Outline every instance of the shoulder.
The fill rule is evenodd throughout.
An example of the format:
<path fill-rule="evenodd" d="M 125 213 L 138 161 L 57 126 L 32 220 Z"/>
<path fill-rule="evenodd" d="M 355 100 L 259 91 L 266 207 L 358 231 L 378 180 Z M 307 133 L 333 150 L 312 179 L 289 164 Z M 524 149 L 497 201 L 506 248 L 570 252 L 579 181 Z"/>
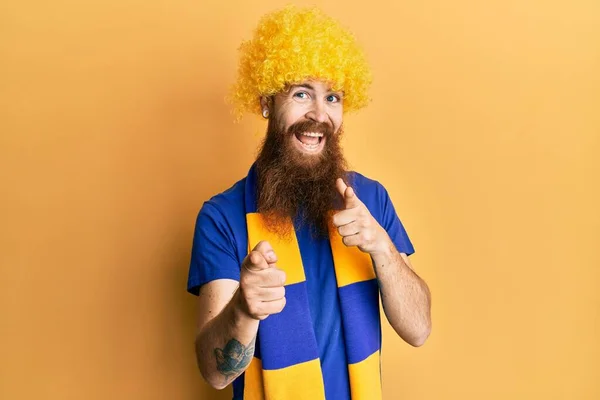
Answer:
<path fill-rule="evenodd" d="M 245 187 L 246 177 L 234 183 L 231 187 L 224 191 L 211 197 L 205 204 L 208 204 L 214 207 L 227 210 L 227 209 L 236 207 L 243 206 L 244 200 Z"/>
<path fill-rule="evenodd" d="M 387 191 L 383 185 L 378 181 L 355 171 L 349 171 L 348 174 L 349 185 L 352 186 L 355 191 L 359 197 L 371 198 L 374 197 L 378 198 L 382 196 L 387 196 Z"/>
<path fill-rule="evenodd" d="M 203 204 L 198 215 L 198 219 L 205 217 L 212 219 L 227 219 L 244 216 L 244 198 L 246 178 L 243 178 L 224 191 L 213 196 Z"/>

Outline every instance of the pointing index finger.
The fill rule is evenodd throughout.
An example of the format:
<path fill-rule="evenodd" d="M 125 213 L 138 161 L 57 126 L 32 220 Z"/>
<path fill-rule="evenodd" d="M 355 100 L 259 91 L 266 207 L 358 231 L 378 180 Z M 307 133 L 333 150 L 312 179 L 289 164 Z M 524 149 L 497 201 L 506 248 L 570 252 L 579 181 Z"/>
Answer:
<path fill-rule="evenodd" d="M 348 187 L 342 178 L 338 178 L 336 181 L 336 187 L 338 191 L 343 198 L 345 198 L 345 194 L 346 190 Z"/>

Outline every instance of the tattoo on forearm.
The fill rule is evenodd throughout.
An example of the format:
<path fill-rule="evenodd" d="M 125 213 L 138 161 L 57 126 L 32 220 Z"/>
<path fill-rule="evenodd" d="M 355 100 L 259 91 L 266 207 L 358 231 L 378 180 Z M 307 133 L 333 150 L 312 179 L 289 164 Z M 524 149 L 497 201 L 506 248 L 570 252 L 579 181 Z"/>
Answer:
<path fill-rule="evenodd" d="M 217 365 L 217 370 L 224 375 L 226 382 L 243 371 L 250 362 L 254 354 L 255 346 L 255 340 L 254 338 L 247 347 L 234 338 L 227 342 L 223 349 L 217 348 L 214 349 Z"/>

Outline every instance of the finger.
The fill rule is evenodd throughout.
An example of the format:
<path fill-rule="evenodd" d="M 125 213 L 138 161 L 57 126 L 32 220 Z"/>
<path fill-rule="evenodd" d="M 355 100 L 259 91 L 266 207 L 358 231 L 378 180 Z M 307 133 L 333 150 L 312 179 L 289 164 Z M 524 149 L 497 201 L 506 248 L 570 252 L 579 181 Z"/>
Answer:
<path fill-rule="evenodd" d="M 355 208 L 361 206 L 362 204 L 352 187 L 347 187 L 344 194 L 344 200 L 346 209 Z"/>
<path fill-rule="evenodd" d="M 355 221 L 359 218 L 356 210 L 351 209 L 349 210 L 343 210 L 336 213 L 333 217 L 332 221 L 335 227 L 340 227 L 346 225 Z"/>
<path fill-rule="evenodd" d="M 342 237 L 351 236 L 356 234 L 360 232 L 360 227 L 358 222 L 356 221 L 355 221 L 348 224 L 338 227 L 338 232 Z"/>
<path fill-rule="evenodd" d="M 362 244 L 362 238 L 360 234 L 354 234 L 356 235 L 347 236 L 342 238 L 343 243 L 348 247 L 357 246 L 363 245 Z"/>
<path fill-rule="evenodd" d="M 277 261 L 277 257 L 274 251 L 274 250 L 268 241 L 261 241 L 254 247 L 253 251 L 256 251 L 262 254 L 266 261 L 270 264 L 276 263 Z"/>
<path fill-rule="evenodd" d="M 259 271 L 270 268 L 264 256 L 260 252 L 256 251 L 251 251 L 248 255 L 244 260 L 242 266 L 246 268 L 247 270 L 252 271 Z"/>
<path fill-rule="evenodd" d="M 342 178 L 337 178 L 336 183 L 336 187 L 338 191 L 338 192 L 342 198 L 344 198 L 345 192 L 348 186 L 347 186 Z"/>
<path fill-rule="evenodd" d="M 282 298 L 277 300 L 266 302 L 262 302 L 262 311 L 269 314 L 269 315 L 274 314 L 280 313 L 284 308 L 286 304 L 286 298 L 284 297 Z"/>
<path fill-rule="evenodd" d="M 267 302 L 272 301 L 279 300 L 285 297 L 285 286 L 280 286 L 278 287 L 273 287 L 261 288 L 259 293 L 257 294 L 257 298 L 261 301 Z"/>
<path fill-rule="evenodd" d="M 263 271 L 259 271 L 258 281 L 258 285 L 262 288 L 272 288 L 281 287 L 285 285 L 286 275 L 284 271 L 275 267 Z"/>

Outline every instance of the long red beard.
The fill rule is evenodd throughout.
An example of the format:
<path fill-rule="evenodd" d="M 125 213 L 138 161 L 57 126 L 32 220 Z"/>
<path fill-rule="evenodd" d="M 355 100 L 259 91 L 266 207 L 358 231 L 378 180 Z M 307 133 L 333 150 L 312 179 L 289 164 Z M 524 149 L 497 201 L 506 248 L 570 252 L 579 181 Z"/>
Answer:
<path fill-rule="evenodd" d="M 264 217 L 267 228 L 282 237 L 290 235 L 290 219 L 296 222 L 296 229 L 305 224 L 309 225 L 314 235 L 323 237 L 328 235 L 330 212 L 338 207 L 341 199 L 336 189 L 335 182 L 338 177 L 345 177 L 346 164 L 340 143 L 342 127 L 334 134 L 330 126 L 310 121 L 304 121 L 294 124 L 285 132 L 280 128 L 277 120 L 270 118 L 266 136 L 256 162 L 258 181 L 258 210 Z M 294 134 L 298 132 L 322 132 L 326 141 L 320 154 L 310 155 L 300 153 L 293 145 L 292 140 L 296 140 Z"/>

